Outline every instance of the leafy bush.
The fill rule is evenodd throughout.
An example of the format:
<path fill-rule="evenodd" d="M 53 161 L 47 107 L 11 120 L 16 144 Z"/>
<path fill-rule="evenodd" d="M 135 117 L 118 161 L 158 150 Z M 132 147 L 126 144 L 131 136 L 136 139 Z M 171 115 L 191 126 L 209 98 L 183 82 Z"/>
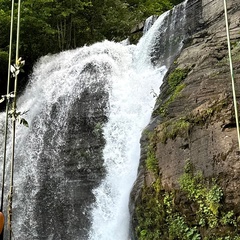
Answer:
<path fill-rule="evenodd" d="M 239 231 L 237 225 L 237 218 L 233 211 L 224 211 L 223 197 L 223 190 L 219 187 L 214 179 L 210 181 L 204 178 L 203 174 L 199 172 L 194 173 L 193 167 L 189 161 L 187 161 L 184 173 L 179 180 L 180 188 L 176 193 L 174 190 L 168 192 L 162 189 L 160 176 L 152 185 L 144 187 L 142 192 L 141 199 L 136 208 L 136 217 L 138 224 L 136 231 L 139 240 L 201 240 L 239 240 L 240 238 Z M 184 196 L 185 206 L 175 202 L 177 196 Z M 222 231 L 222 228 L 226 228 L 228 231 Z M 191 219 L 194 215 L 194 220 Z"/>

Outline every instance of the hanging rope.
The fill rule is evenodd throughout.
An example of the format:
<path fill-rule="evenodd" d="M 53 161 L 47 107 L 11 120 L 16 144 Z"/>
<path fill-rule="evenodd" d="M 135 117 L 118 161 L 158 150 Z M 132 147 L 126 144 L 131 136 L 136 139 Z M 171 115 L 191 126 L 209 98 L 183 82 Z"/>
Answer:
<path fill-rule="evenodd" d="M 231 47 L 230 38 L 229 27 L 228 20 L 227 7 L 226 0 L 222 0 L 224 1 L 224 10 L 225 14 L 226 30 L 228 46 L 229 59 L 230 69 L 232 84 L 233 100 L 234 104 L 235 116 L 237 131 L 238 142 L 239 148 L 239 152 L 240 150 L 240 140 L 239 123 L 238 110 L 237 103 L 235 87 L 235 83 L 234 76 L 232 60 Z"/>
<path fill-rule="evenodd" d="M 14 95 L 12 107 L 12 154 L 11 161 L 10 180 L 10 189 L 8 199 L 8 220 L 9 236 L 9 240 L 13 239 L 12 238 L 12 209 L 13 189 L 13 185 L 14 169 L 15 149 L 15 144 L 16 124 L 16 111 L 17 91 L 18 72 L 13 72 L 14 78 L 15 76 L 14 87 Z M 15 62 L 16 71 L 20 68 L 19 55 L 19 46 L 20 26 L 20 16 L 21 4 L 21 0 L 18 0 L 18 4 L 17 31 L 16 50 L 16 64 Z"/>
<path fill-rule="evenodd" d="M 6 113 L 5 120 L 4 139 L 3 164 L 2 165 L 2 185 L 1 194 L 0 213 L 0 217 L 1 219 L 0 224 L 1 222 L 0 231 L 0 240 L 3 240 L 4 226 L 3 204 L 4 194 L 5 177 L 6 161 L 7 142 L 8 128 L 8 117 L 10 98 L 10 69 L 11 65 L 12 45 L 13 25 L 14 5 L 14 0 L 12 0 L 11 13 L 11 21 L 10 30 L 9 49 L 8 69 L 7 87 L 6 102 L 6 108 L 5 115 Z"/>

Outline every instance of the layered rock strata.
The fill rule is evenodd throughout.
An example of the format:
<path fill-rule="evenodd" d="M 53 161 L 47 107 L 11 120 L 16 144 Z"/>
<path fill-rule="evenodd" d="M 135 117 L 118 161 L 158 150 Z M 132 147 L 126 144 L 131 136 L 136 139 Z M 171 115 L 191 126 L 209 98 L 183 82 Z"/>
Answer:
<path fill-rule="evenodd" d="M 221 207 L 218 211 L 233 211 L 235 221 L 239 218 L 240 212 L 239 204 L 240 200 L 240 159 L 233 103 L 225 23 L 223 1 L 189 0 L 186 7 L 187 20 L 186 24 L 189 28 L 189 33 L 185 39 L 183 49 L 177 58 L 172 63 L 161 87 L 161 93 L 158 97 L 151 121 L 143 133 L 141 141 L 142 147 L 138 176 L 131 194 L 130 209 L 132 216 L 132 226 L 131 235 L 132 239 L 139 239 L 146 234 L 147 229 L 141 228 L 141 216 L 145 216 L 139 210 L 156 192 L 156 182 L 159 186 L 163 199 L 167 192 L 175 192 L 174 207 L 186 217 L 186 222 L 190 221 L 199 209 L 194 212 L 194 208 L 190 211 L 187 205 L 191 204 L 186 198 L 186 193 L 181 192 L 181 185 L 179 180 L 186 170 L 186 163 L 190 162 L 194 170 L 193 177 L 196 172 L 201 172 L 205 182 L 211 182 L 213 177 L 222 190 L 224 197 L 221 196 Z M 236 84 L 236 93 L 238 102 L 240 97 L 240 18 L 240 6 L 236 0 L 227 1 L 228 6 L 229 22 L 232 48 L 233 62 Z M 217 236 L 223 236 L 209 226 L 196 226 L 202 237 Z M 155 173 L 152 166 L 149 167 L 149 148 L 153 152 L 157 163 Z M 229 225 L 225 229 L 233 237 L 238 236 L 236 230 Z M 159 235 L 159 239 L 169 239 L 169 237 Z M 150 195 L 146 189 L 154 188 Z M 152 208 L 145 211 L 156 211 Z M 160 229 L 152 229 L 153 232 Z"/>

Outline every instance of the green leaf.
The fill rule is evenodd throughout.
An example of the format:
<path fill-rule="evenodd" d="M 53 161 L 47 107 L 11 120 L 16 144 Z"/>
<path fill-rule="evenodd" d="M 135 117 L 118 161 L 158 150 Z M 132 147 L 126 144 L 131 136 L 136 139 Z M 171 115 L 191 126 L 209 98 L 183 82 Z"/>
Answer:
<path fill-rule="evenodd" d="M 29 125 L 27 121 L 23 118 L 20 118 L 20 119 L 19 123 L 25 126 L 25 127 L 29 127 Z"/>
<path fill-rule="evenodd" d="M 6 97 L 4 97 L 0 99 L 0 103 L 4 102 L 5 98 Z"/>

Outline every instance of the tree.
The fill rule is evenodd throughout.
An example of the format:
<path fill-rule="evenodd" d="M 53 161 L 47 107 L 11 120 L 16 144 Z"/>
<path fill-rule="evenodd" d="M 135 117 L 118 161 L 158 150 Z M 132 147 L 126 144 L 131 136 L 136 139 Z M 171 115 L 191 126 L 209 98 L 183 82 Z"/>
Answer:
<path fill-rule="evenodd" d="M 70 49 L 93 43 L 105 39 L 119 41 L 125 39 L 129 34 L 132 28 L 137 24 L 145 19 L 149 16 L 155 14 L 159 15 L 165 11 L 173 7 L 174 4 L 181 2 L 181 0 L 57 0 L 40 0 L 36 1 L 28 0 L 22 0 L 21 22 L 20 43 L 20 54 L 26 61 L 27 65 L 25 66 L 26 76 L 28 75 L 36 59 L 49 53 L 55 53 L 63 50 Z M 1 31 L 0 38 L 0 50 L 1 56 L 0 60 L 2 65 L 8 51 L 9 39 L 10 17 L 11 1 L 0 0 L 0 27 Z M 0 73 L 0 86 L 5 76 L 7 66 Z M 14 32 L 13 36 L 17 35 Z"/>

